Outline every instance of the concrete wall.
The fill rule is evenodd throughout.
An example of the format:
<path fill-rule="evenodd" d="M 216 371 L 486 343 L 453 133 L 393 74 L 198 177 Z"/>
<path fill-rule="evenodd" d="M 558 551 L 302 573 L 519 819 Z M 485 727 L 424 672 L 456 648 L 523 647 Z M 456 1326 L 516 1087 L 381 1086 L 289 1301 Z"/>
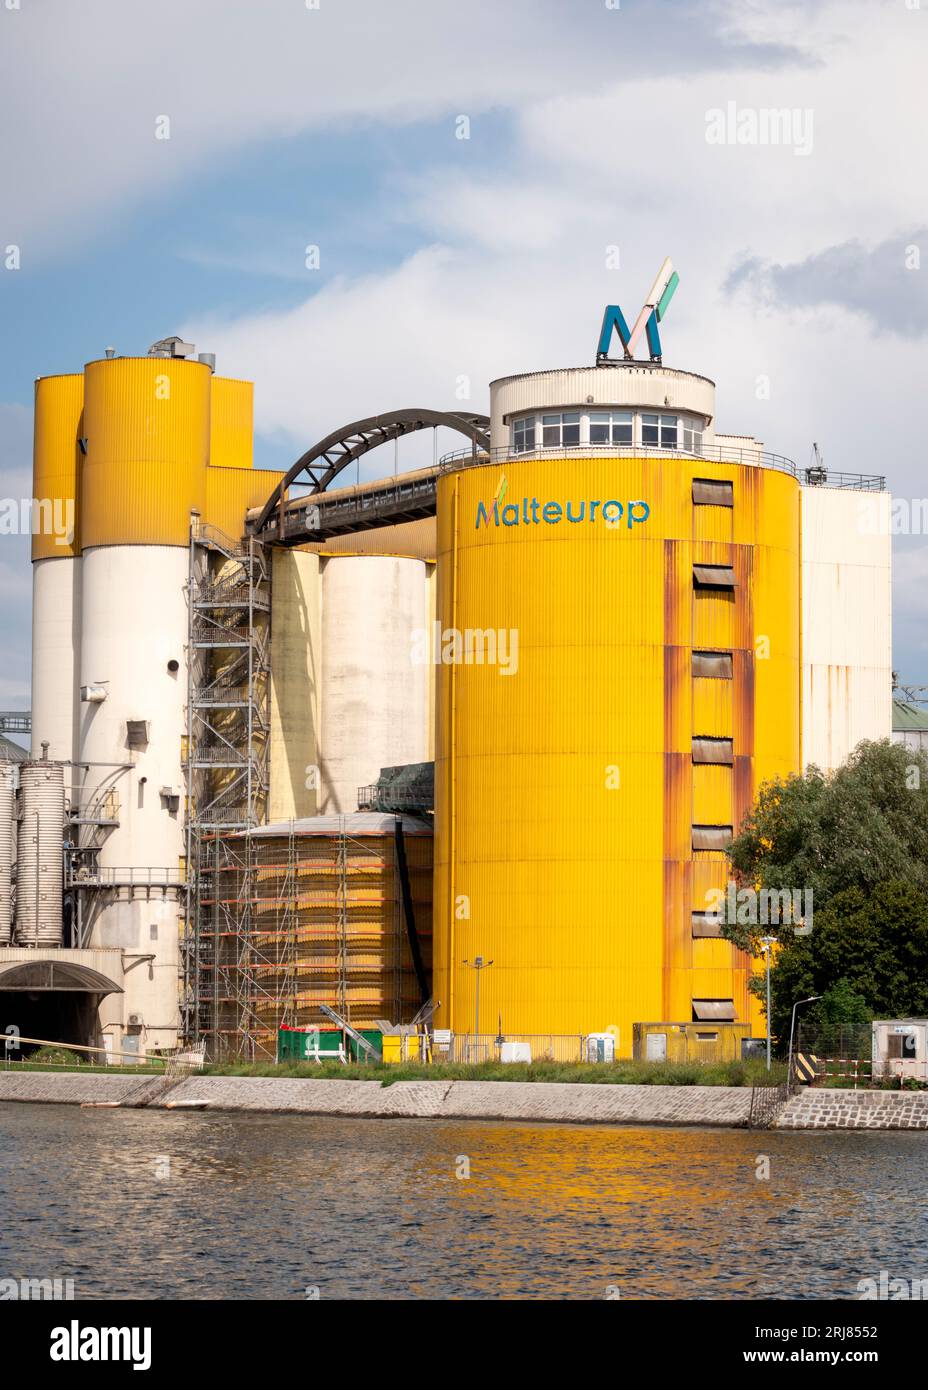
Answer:
<path fill-rule="evenodd" d="M 861 740 L 890 738 L 892 714 L 890 494 L 808 486 L 802 490 L 802 532 L 803 766 L 813 763 L 827 771 L 841 764 Z"/>
<path fill-rule="evenodd" d="M 319 555 L 300 551 L 276 549 L 272 551 L 269 797 L 268 822 L 314 816 L 318 808 L 318 746 L 321 651 L 321 588 Z"/>
<path fill-rule="evenodd" d="M 416 634 L 427 634 L 428 602 L 425 562 L 394 556 L 364 556 L 327 557 L 323 565 L 321 726 L 322 814 L 355 812 L 358 788 L 375 782 L 382 767 L 428 760 L 429 662 L 416 659 Z"/>
<path fill-rule="evenodd" d="M 715 415 L 715 385 L 710 379 L 695 374 L 642 362 L 627 365 L 605 366 L 551 370 L 502 378 L 490 383 L 491 409 L 491 447 L 498 448 L 509 444 L 509 416 L 537 409 L 594 409 L 606 406 L 631 406 L 639 409 L 691 413 L 711 425 Z"/>
<path fill-rule="evenodd" d="M 95 547 L 84 553 L 80 685 L 104 684 L 105 700 L 80 705 L 80 760 L 87 765 L 82 777 L 76 770 L 72 798 L 85 816 L 115 814 L 118 821 L 102 839 L 98 862 L 105 875 L 124 881 L 130 869 L 139 877 L 154 869 L 158 880 L 179 879 L 184 846 L 184 773 L 181 760 L 186 724 L 187 685 L 185 672 L 187 551 L 175 546 L 112 546 Z M 142 1027 L 144 1048 L 175 1046 L 179 1021 L 178 1002 L 180 889 L 163 892 L 123 889 L 100 892 L 89 910 L 89 945 L 118 948 L 155 959 L 139 963 L 127 978 L 126 1023 L 134 1016 Z M 148 722 L 148 744 L 130 750 L 126 726 L 129 720 Z M 82 842 L 89 840 L 94 827 L 82 826 Z"/>

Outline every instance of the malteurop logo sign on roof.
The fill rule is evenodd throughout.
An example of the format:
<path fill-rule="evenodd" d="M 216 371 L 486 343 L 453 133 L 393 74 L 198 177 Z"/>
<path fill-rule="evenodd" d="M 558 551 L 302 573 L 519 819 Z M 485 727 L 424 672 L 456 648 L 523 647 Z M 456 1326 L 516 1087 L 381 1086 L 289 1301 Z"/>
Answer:
<path fill-rule="evenodd" d="M 674 269 L 670 258 L 666 258 L 632 329 L 629 329 L 620 306 L 611 304 L 605 308 L 597 352 L 597 363 L 608 361 L 608 355 L 614 332 L 618 331 L 623 348 L 624 360 L 634 360 L 635 349 L 644 331 L 646 335 L 651 361 L 661 362 L 661 345 L 658 324 L 662 321 L 679 282 L 679 277 Z"/>

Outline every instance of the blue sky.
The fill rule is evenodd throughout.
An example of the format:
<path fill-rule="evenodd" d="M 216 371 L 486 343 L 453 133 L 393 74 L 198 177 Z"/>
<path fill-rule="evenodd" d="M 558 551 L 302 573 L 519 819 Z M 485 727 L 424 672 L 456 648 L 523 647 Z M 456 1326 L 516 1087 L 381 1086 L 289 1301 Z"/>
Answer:
<path fill-rule="evenodd" d="M 638 305 L 664 255 L 671 254 L 683 278 L 664 332 L 665 361 L 717 380 L 719 430 L 752 434 L 805 465 L 815 439 L 833 468 L 886 472 L 895 492 L 912 499 L 924 491 L 926 272 L 905 269 L 906 247 L 928 248 L 921 181 L 928 12 L 904 4 L 624 0 L 618 10 L 601 1 L 322 0 L 317 12 L 296 0 L 162 0 L 154 9 L 140 0 L 22 0 L 19 12 L 0 9 L 1 247 L 20 246 L 21 270 L 0 272 L 0 498 L 29 493 L 32 379 L 78 368 L 109 344 L 130 354 L 175 331 L 217 354 L 219 371 L 255 380 L 258 466 L 284 466 L 329 429 L 373 411 L 412 404 L 456 408 L 456 382 L 469 379 L 473 409 L 487 408 L 486 383 L 496 374 L 591 361 L 604 302 Z M 26 537 L 0 537 L 0 708 L 29 706 L 29 569 Z M 733 99 L 740 107 L 812 110 L 815 137 L 808 157 L 787 148 L 713 147 L 705 139 L 706 113 Z M 928 575 L 926 538 L 907 535 L 896 542 L 896 665 L 909 679 L 928 682 L 928 645 L 921 597 Z M 393 457 L 366 458 L 362 477 L 391 470 Z M 430 443 L 406 444 L 400 464 L 418 462 Z M 320 246 L 320 270 L 305 269 L 304 247 Z M 170 116 L 171 140 L 155 141 L 155 120 Z M 620 247 L 620 269 L 606 269 L 607 247 Z M 461 114 L 470 120 L 470 139 L 455 138 Z M 758 377 L 770 379 L 770 399 L 757 398 Z"/>

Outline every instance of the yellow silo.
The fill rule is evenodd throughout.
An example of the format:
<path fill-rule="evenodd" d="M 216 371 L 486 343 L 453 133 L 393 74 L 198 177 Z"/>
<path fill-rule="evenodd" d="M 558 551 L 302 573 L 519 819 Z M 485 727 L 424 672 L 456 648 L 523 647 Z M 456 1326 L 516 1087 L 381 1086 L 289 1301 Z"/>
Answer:
<path fill-rule="evenodd" d="M 445 473 L 438 485 L 438 544 L 440 637 L 436 786 L 435 981 L 439 1025 L 464 1033 L 474 1030 L 476 955 L 494 963 L 480 972 L 481 1031 L 541 1037 L 616 1029 L 619 1055 L 631 1055 L 634 1022 L 733 1017 L 763 1031 L 747 990 L 750 959 L 700 927 L 708 893 L 729 880 L 724 847 L 764 779 L 797 770 L 799 757 L 799 485 L 793 476 L 753 461 L 728 463 L 701 437 L 703 457 L 672 450 L 541 445 L 555 418 L 591 438 L 595 422 L 614 416 L 640 440 L 652 396 L 675 395 L 672 419 L 680 442 L 691 415 L 708 436 L 712 409 L 703 380 L 661 369 L 642 384 L 620 369 L 599 369 L 494 382 L 494 439 L 511 440 L 488 464 Z M 626 410 L 632 392 L 644 394 L 643 409 Z M 512 429 L 527 418 L 537 434 Z M 497 660 L 486 660 L 492 637 Z"/>

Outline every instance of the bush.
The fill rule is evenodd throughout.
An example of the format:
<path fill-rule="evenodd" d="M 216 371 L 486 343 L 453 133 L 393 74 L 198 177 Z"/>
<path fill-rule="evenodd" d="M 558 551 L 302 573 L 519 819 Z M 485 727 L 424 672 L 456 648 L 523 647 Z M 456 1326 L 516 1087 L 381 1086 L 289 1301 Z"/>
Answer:
<path fill-rule="evenodd" d="M 25 1059 L 29 1063 L 66 1066 L 81 1066 L 84 1062 L 84 1057 L 61 1046 L 44 1046 L 39 1048 Z"/>

